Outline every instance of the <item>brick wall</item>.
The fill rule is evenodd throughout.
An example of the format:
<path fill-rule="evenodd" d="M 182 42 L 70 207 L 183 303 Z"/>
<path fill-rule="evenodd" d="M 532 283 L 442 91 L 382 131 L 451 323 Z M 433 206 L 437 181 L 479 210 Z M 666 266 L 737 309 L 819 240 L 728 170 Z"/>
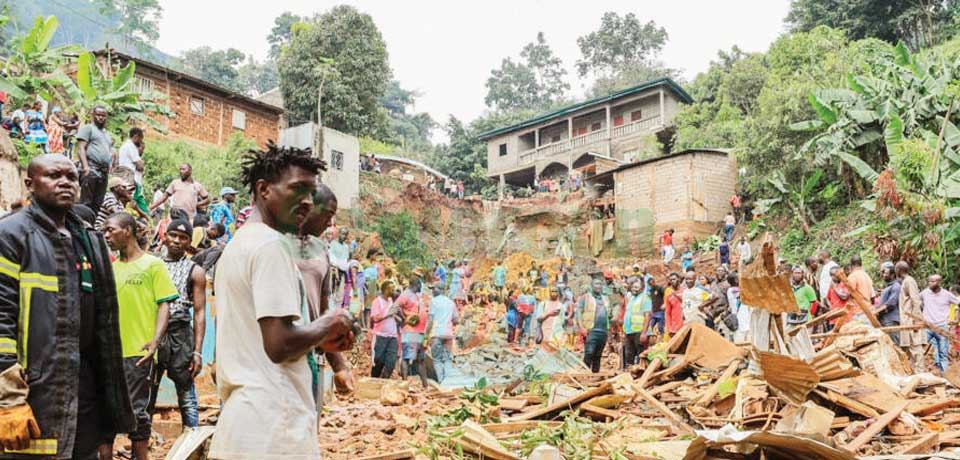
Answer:
<path fill-rule="evenodd" d="M 171 119 L 164 117 L 156 117 L 168 130 L 167 135 L 181 136 L 216 145 L 224 145 L 232 133 L 240 131 L 247 137 L 255 140 L 261 147 L 265 146 L 268 140 L 278 140 L 280 117 L 278 113 L 272 112 L 238 98 L 228 98 L 184 80 L 179 81 L 168 78 L 162 74 L 140 66 L 137 70 L 137 76 L 152 83 L 155 90 L 167 95 L 166 103 L 177 116 Z M 235 128 L 233 124 L 234 109 L 245 114 L 245 129 Z M 202 114 L 194 113 L 190 104 L 192 98 L 203 101 Z"/>
<path fill-rule="evenodd" d="M 618 230 L 625 232 L 626 239 L 655 237 L 666 228 L 674 228 L 677 232 L 675 238 L 679 241 L 711 233 L 730 209 L 728 200 L 734 192 L 737 177 L 735 163 L 732 158 L 720 153 L 696 152 L 644 164 L 615 173 L 615 191 L 618 220 Z"/>

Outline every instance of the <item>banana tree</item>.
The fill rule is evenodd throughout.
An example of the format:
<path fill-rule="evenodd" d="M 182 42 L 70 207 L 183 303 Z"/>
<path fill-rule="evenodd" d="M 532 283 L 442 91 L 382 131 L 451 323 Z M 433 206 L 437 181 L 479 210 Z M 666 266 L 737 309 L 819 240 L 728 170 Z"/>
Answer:
<path fill-rule="evenodd" d="M 114 70 L 111 63 L 100 64 L 92 53 L 81 52 L 77 61 L 77 73 L 75 81 L 61 72 L 56 76 L 63 90 L 70 109 L 78 113 L 89 113 L 95 106 L 105 106 L 109 112 L 108 128 L 115 133 L 123 133 L 133 125 L 147 126 L 164 133 L 166 128 L 153 116 L 174 117 L 175 113 L 164 103 L 165 95 L 155 91 L 145 91 L 134 86 L 136 65 L 131 61 L 124 66 Z"/>
<path fill-rule="evenodd" d="M 816 218 L 809 206 L 817 200 L 829 200 L 837 194 L 837 184 L 830 182 L 818 191 L 817 190 L 823 176 L 823 171 L 818 169 L 812 172 L 809 176 L 805 176 L 797 183 L 791 183 L 784 177 L 783 173 L 779 171 L 769 178 L 768 182 L 780 193 L 781 197 L 773 198 L 774 202 L 783 202 L 798 220 L 804 234 L 809 234 L 811 223 L 816 223 Z"/>
<path fill-rule="evenodd" d="M 51 47 L 51 42 L 59 26 L 59 22 L 54 15 L 46 18 L 38 17 L 27 34 L 14 41 L 15 46 L 10 50 L 11 54 L 3 66 L 5 76 L 0 77 L 0 89 L 19 100 L 24 100 L 37 96 L 49 101 L 53 99 L 60 82 L 57 74 L 62 74 L 60 68 L 66 61 L 65 55 L 80 50 L 75 46 Z M 0 30 L 5 26 L 10 17 L 0 14 Z"/>

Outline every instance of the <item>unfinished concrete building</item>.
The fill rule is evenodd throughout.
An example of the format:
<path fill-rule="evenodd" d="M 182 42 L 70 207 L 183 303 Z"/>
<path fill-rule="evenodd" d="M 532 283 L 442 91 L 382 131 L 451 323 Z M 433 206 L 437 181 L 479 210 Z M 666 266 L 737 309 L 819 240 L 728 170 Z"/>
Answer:
<path fill-rule="evenodd" d="M 499 181 L 502 190 L 504 185 L 531 186 L 536 178 L 563 177 L 576 170 L 586 177 L 641 159 L 661 155 L 660 145 L 668 145 L 673 134 L 673 119 L 682 104 L 693 100 L 679 85 L 669 78 L 661 78 L 601 97 L 582 102 L 520 123 L 481 134 L 480 139 L 487 141 L 488 176 Z"/>
<path fill-rule="evenodd" d="M 671 228 L 675 229 L 674 241 L 680 251 L 685 243 L 716 232 L 725 215 L 731 211 L 729 200 L 735 192 L 738 174 L 734 155 L 725 149 L 691 149 L 620 166 L 592 177 L 588 181 L 599 193 L 593 205 L 613 207 L 613 217 L 604 217 L 612 226 L 617 237 L 605 244 L 606 248 L 625 255 L 637 255 L 650 252 L 660 233 Z"/>

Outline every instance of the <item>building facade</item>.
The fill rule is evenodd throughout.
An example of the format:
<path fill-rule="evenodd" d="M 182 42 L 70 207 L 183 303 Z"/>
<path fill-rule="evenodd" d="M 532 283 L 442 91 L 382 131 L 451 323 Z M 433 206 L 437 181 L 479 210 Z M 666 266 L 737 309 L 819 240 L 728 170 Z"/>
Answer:
<path fill-rule="evenodd" d="M 674 240 L 681 250 L 684 242 L 715 233 L 726 214 L 731 211 L 729 200 L 735 192 L 738 176 L 735 157 L 729 152 L 721 149 L 691 149 L 622 166 L 593 177 L 588 181 L 605 193 L 599 200 L 609 200 L 615 205 L 615 226 L 619 237 L 612 243 L 619 253 L 632 255 L 646 252 L 655 245 L 658 235 L 668 229 L 675 229 Z"/>
<path fill-rule="evenodd" d="M 128 55 L 112 51 L 108 54 L 114 63 L 124 66 L 129 62 L 135 62 L 135 85 L 141 91 L 155 91 L 166 95 L 166 103 L 177 116 L 170 118 L 159 116 L 154 117 L 166 128 L 166 134 L 216 145 L 225 145 L 231 134 L 241 131 L 245 137 L 253 139 L 262 147 L 266 145 L 268 140 L 274 140 L 278 138 L 283 108 L 255 99 L 187 74 Z M 96 54 L 102 63 L 107 59 L 108 52 L 102 50 Z"/>
<path fill-rule="evenodd" d="M 359 206 L 359 196 L 360 146 L 359 139 L 351 135 L 329 128 L 323 128 L 323 140 L 322 159 L 327 163 L 327 170 L 321 173 L 321 181 L 332 189 L 337 197 L 339 209 L 353 209 Z M 289 147 L 314 149 L 316 143 L 317 125 L 313 123 L 308 123 L 281 130 L 279 138 L 279 145 Z"/>
<path fill-rule="evenodd" d="M 605 96 L 585 101 L 527 121 L 481 134 L 480 139 L 487 141 L 488 176 L 499 181 L 502 185 L 531 186 L 535 178 L 560 176 L 591 166 L 590 175 L 623 164 L 649 154 L 661 142 L 668 141 L 672 135 L 673 119 L 682 104 L 692 102 L 692 98 L 677 84 L 669 78 L 662 78 Z"/>

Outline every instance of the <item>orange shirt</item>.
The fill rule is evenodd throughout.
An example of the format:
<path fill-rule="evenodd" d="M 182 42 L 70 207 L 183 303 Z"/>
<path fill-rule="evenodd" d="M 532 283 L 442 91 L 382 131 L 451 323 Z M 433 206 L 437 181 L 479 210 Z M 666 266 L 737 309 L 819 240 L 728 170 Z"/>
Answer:
<path fill-rule="evenodd" d="M 874 289 L 872 281 L 864 269 L 860 268 L 852 271 L 847 278 L 850 289 L 859 292 L 868 302 L 872 299 L 874 294 L 873 291 Z"/>

